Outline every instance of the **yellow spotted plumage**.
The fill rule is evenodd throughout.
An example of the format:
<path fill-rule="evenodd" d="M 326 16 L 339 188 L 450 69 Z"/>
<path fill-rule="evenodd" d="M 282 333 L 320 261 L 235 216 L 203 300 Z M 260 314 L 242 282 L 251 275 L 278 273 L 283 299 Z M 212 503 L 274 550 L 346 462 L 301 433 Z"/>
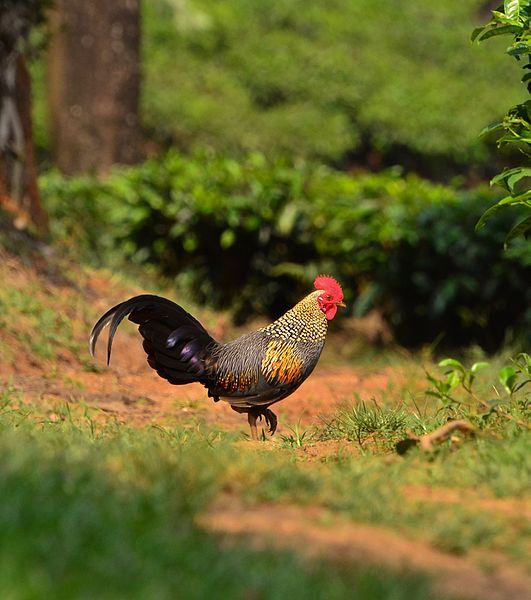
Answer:
<path fill-rule="evenodd" d="M 280 339 L 272 339 L 268 344 L 264 358 L 261 364 L 261 369 L 264 377 L 269 384 L 278 384 L 295 383 L 301 380 L 303 364 L 301 357 L 297 355 L 294 346 Z"/>
<path fill-rule="evenodd" d="M 311 342 L 316 343 L 325 341 L 327 330 L 327 320 L 323 312 L 319 307 L 317 299 L 321 292 L 318 290 L 308 295 L 278 319 L 266 327 L 259 330 L 264 332 L 268 336 L 278 337 L 293 342 Z"/>

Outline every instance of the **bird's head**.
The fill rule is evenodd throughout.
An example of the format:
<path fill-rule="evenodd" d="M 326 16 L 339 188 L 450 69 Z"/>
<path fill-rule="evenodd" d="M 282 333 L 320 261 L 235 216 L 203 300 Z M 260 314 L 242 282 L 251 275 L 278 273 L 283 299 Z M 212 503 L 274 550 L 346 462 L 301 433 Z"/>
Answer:
<path fill-rule="evenodd" d="M 318 305 L 325 315 L 328 320 L 332 320 L 336 314 L 338 305 L 340 307 L 345 307 L 343 300 L 343 292 L 341 286 L 334 278 L 325 275 L 321 275 L 315 278 L 314 284 L 315 288 L 320 292 L 317 298 Z"/>

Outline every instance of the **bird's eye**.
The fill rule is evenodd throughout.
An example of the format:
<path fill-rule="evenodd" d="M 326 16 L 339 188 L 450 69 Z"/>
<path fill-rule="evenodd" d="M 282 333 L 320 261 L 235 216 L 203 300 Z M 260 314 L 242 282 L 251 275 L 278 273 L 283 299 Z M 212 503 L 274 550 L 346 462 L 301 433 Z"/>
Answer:
<path fill-rule="evenodd" d="M 331 299 L 331 295 L 327 295 L 326 298 L 329 302 Z"/>

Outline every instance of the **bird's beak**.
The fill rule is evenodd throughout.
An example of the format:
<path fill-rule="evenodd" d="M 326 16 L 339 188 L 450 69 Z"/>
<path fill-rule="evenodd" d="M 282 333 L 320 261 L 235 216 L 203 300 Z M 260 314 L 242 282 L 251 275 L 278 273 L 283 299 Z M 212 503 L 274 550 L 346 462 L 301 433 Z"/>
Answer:
<path fill-rule="evenodd" d="M 336 306 L 343 308 L 346 308 L 346 304 L 343 302 L 335 302 Z"/>

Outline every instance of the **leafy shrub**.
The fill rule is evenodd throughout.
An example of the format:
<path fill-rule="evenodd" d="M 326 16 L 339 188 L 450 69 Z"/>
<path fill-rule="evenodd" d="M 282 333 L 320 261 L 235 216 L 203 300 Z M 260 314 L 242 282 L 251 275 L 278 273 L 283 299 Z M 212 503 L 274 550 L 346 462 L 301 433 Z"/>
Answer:
<path fill-rule="evenodd" d="M 445 377 L 442 378 L 425 373 L 431 388 L 424 393 L 436 399 L 441 404 L 440 410 L 448 420 L 454 418 L 467 418 L 480 427 L 494 426 L 500 420 L 507 420 L 525 429 L 531 415 L 531 391 L 527 387 L 531 382 L 531 356 L 526 353 L 520 353 L 511 359 L 511 364 L 500 369 L 498 373 L 498 382 L 489 388 L 490 398 L 477 392 L 475 382 L 478 374 L 490 366 L 488 362 L 476 362 L 469 368 L 454 358 L 447 358 L 439 362 L 439 367 L 445 368 Z"/>
<path fill-rule="evenodd" d="M 528 159 L 531 154 L 531 100 L 528 96 L 526 101 L 510 108 L 502 121 L 488 127 L 484 133 L 498 132 L 499 136 L 497 142 L 498 147 L 516 146 L 527 159 L 521 165 L 505 170 L 492 179 L 491 184 L 498 184 L 503 186 L 509 194 L 487 210 L 482 216 L 476 227 L 481 229 L 490 215 L 509 206 L 522 206 L 527 208 L 527 217 L 515 225 L 508 235 L 507 241 L 531 231 L 531 192 L 529 181 L 531 170 Z M 529 70 L 531 66 L 531 0 L 506 0 L 503 6 L 492 12 L 492 18 L 486 25 L 475 30 L 471 38 L 480 42 L 501 35 L 510 35 L 514 42 L 506 49 L 506 53 L 516 59 L 524 70 L 522 82 L 527 84 L 527 91 L 531 92 L 531 74 Z"/>
<path fill-rule="evenodd" d="M 406 345 L 429 339 L 434 339 L 449 332 L 452 344 L 465 345 L 470 339 L 477 340 L 486 350 L 495 350 L 507 334 L 507 328 L 510 323 L 529 339 L 531 332 L 531 297 L 528 283 L 531 272 L 531 244 L 525 241 L 505 254 L 502 249 L 505 233 L 504 228 L 474 235 L 473 226 L 484 208 L 486 195 L 458 194 L 453 202 L 446 206 L 426 206 L 415 217 L 417 232 L 414 239 L 401 239 L 389 255 L 389 263 L 381 270 L 378 285 L 383 288 L 386 297 L 392 299 L 386 312 L 397 336 Z M 505 224 L 513 224 L 515 218 L 505 219 Z"/>
<path fill-rule="evenodd" d="M 193 294 L 195 300 L 219 307 L 231 307 L 237 319 L 247 318 L 252 312 L 279 314 L 302 295 L 320 270 L 340 278 L 357 315 L 379 305 L 393 326 L 398 341 L 411 345 L 431 341 L 444 332 L 447 344 L 477 342 L 492 350 L 503 341 L 508 327 L 516 328 L 524 338 L 531 331 L 531 243 L 519 239 L 507 253 L 502 252 L 504 227 L 475 234 L 473 226 L 485 206 L 495 198 L 488 189 L 465 191 L 430 183 L 415 176 L 401 177 L 397 171 L 355 177 L 334 171 L 319 164 L 305 162 L 269 161 L 255 153 L 240 162 L 206 153 L 188 157 L 172 151 L 163 158 L 150 160 L 140 167 L 118 170 L 104 183 L 88 179 L 64 179 L 53 173 L 41 177 L 43 193 L 57 237 L 67 241 L 72 234 L 89 253 L 105 256 L 111 244 L 133 262 L 156 264 L 164 273 L 175 276 L 179 288 Z M 498 218 L 515 218 L 508 212 Z"/>
<path fill-rule="evenodd" d="M 310 6 L 302 0 L 288 0 L 271 5 L 253 0 L 187 0 L 163 0 L 145 3 L 143 17 L 145 80 L 142 103 L 146 122 L 153 131 L 186 147 L 192 143 L 209 144 L 220 151 L 257 150 L 336 160 L 362 148 L 362 142 L 381 154 L 398 150 L 432 158 L 433 162 L 477 160 L 486 155 L 477 137 L 477 132 L 520 98 L 514 74 L 517 69 L 505 64 L 495 45 L 478 50 L 466 41 L 485 4 L 480 0 L 449 0 L 437 3 L 401 2 L 398 10 L 396 0 L 379 0 L 369 3 L 314 0 Z M 481 102 L 470 101 L 470 89 Z"/>
<path fill-rule="evenodd" d="M 252 0 L 158 0 L 142 2 L 142 120 L 152 136 L 163 142 L 171 141 L 188 150 L 195 144 L 208 145 L 220 152 L 255 151 L 321 158 L 327 161 L 365 160 L 368 153 L 389 158 L 392 164 L 410 159 L 416 168 L 423 164 L 427 172 L 440 174 L 446 163 L 476 164 L 489 156 L 476 134 L 488 123 L 500 117 L 507 107 L 518 102 L 521 96 L 514 65 L 506 64 L 495 41 L 479 50 L 467 41 L 484 8 L 485 0 L 447 0 L 440 2 L 377 0 L 370 2 L 342 2 L 327 0 L 286 0 L 273 4 Z M 33 68 L 36 104 L 35 112 L 38 143 L 45 144 L 45 79 L 41 62 Z"/>

